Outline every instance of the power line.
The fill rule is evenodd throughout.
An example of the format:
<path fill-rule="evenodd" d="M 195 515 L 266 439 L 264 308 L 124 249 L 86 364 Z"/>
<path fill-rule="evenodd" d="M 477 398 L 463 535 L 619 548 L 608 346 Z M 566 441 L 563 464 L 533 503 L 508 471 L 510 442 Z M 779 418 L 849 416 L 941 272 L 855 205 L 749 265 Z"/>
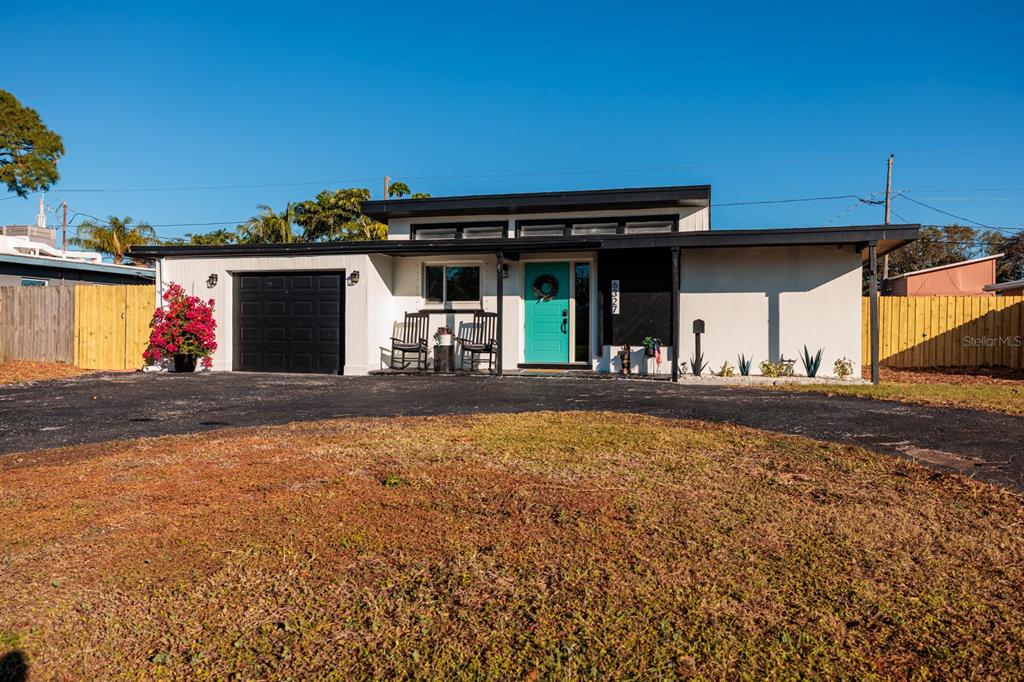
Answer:
<path fill-rule="evenodd" d="M 956 219 L 970 223 L 977 226 L 996 231 L 1014 231 L 1022 228 L 1008 228 L 991 226 L 941 209 L 908 196 L 905 194 L 901 193 L 897 195 L 912 202 L 935 211 Z"/>

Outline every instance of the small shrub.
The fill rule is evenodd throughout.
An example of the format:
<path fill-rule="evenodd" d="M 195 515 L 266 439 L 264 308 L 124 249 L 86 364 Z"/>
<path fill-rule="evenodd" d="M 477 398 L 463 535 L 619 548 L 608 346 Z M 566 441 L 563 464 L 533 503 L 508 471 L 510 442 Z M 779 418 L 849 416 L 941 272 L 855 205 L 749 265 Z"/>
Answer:
<path fill-rule="evenodd" d="M 779 365 L 768 360 L 764 360 L 759 365 L 761 375 L 767 377 L 778 377 L 780 374 L 780 369 Z"/>
<path fill-rule="evenodd" d="M 408 482 L 399 476 L 394 474 L 388 474 L 382 478 L 381 483 L 386 487 L 393 488 L 405 485 L 408 485 Z"/>
<path fill-rule="evenodd" d="M 144 361 L 154 363 L 177 354 L 190 354 L 200 358 L 203 367 L 209 369 L 212 365 L 211 355 L 218 349 L 215 339 L 216 321 L 213 316 L 214 300 L 202 301 L 199 297 L 188 295 L 181 285 L 171 282 L 163 296 L 165 307 L 156 307 L 150 326 L 149 346 L 143 354 Z"/>
<path fill-rule="evenodd" d="M 851 360 L 842 356 L 834 362 L 834 374 L 841 380 L 845 380 L 852 376 L 853 372 L 853 364 Z"/>
<path fill-rule="evenodd" d="M 734 376 L 734 367 L 727 361 L 725 361 L 717 374 L 722 377 L 730 377 Z"/>
<path fill-rule="evenodd" d="M 804 345 L 801 357 L 805 370 L 806 376 L 811 378 L 815 377 L 820 366 L 822 358 L 823 349 L 819 349 L 812 357 L 806 345 Z"/>
<path fill-rule="evenodd" d="M 690 359 L 690 363 L 691 371 L 694 376 L 701 376 L 702 371 L 707 368 L 707 364 L 703 359 L 703 353 L 700 353 Z"/>
<path fill-rule="evenodd" d="M 738 358 L 738 365 L 741 376 L 749 376 L 749 374 L 753 359 L 752 357 L 748 359 L 745 355 L 741 354 Z"/>

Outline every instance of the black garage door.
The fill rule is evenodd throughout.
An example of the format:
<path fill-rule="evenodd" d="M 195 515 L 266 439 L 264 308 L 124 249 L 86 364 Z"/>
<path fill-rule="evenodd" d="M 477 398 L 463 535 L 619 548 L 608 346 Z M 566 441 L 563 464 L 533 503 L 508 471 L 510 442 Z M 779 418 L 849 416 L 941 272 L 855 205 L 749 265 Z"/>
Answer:
<path fill-rule="evenodd" d="M 284 273 L 247 273 L 234 275 L 233 354 L 233 369 L 245 371 L 324 373 L 340 374 L 343 366 L 344 272 L 288 272 Z"/>

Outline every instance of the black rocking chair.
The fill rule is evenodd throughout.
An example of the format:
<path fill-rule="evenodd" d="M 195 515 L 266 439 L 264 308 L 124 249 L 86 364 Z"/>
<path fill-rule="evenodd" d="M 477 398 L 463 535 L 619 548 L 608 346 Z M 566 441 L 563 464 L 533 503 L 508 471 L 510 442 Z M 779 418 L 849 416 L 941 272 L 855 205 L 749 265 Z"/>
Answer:
<path fill-rule="evenodd" d="M 472 326 L 467 336 L 455 338 L 460 344 L 460 363 L 463 369 L 467 369 L 467 356 L 469 359 L 468 370 L 473 371 L 480 356 L 488 355 L 488 371 L 493 374 L 494 366 L 494 361 L 498 344 L 496 340 L 497 320 L 497 313 L 475 312 L 473 318 Z"/>
<path fill-rule="evenodd" d="M 426 371 L 428 354 L 427 339 L 427 331 L 429 323 L 429 313 L 406 313 L 400 334 L 402 338 L 392 337 L 390 368 L 395 369 L 407 369 L 411 363 L 406 356 L 410 354 L 416 354 L 416 362 L 422 370 Z M 401 360 L 397 357 L 400 352 Z"/>

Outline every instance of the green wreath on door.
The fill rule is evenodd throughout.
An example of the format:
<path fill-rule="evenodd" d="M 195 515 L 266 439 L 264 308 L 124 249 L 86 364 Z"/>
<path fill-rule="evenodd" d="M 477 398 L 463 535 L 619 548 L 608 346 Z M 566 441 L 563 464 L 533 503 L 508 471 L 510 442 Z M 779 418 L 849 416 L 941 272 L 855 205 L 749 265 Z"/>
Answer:
<path fill-rule="evenodd" d="M 549 274 L 545 274 L 537 277 L 532 284 L 532 291 L 538 300 L 543 301 L 549 301 L 555 298 L 559 291 L 559 282 L 555 277 Z"/>

